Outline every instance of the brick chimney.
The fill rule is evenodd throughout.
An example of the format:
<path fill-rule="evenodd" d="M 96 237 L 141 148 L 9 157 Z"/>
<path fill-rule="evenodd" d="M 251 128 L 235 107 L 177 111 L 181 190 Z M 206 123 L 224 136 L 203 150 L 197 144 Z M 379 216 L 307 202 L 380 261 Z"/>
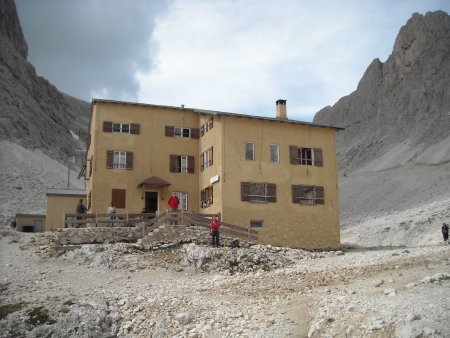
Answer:
<path fill-rule="evenodd" d="M 287 119 L 286 102 L 286 100 L 285 100 L 280 99 L 276 101 L 276 118 L 279 119 Z"/>

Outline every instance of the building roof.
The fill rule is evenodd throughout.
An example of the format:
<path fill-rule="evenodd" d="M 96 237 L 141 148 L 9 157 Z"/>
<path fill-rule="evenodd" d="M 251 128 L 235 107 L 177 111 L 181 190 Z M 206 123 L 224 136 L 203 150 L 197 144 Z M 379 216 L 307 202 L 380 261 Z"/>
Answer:
<path fill-rule="evenodd" d="M 200 114 L 204 114 L 220 116 L 220 115 L 244 118 L 251 118 L 270 121 L 274 121 L 278 122 L 295 124 L 312 126 L 316 127 L 329 128 L 337 130 L 342 130 L 345 128 L 316 124 L 297 120 L 287 119 L 282 119 L 259 116 L 251 115 L 240 114 L 218 111 L 201 109 L 193 108 L 188 108 L 183 105 L 179 107 L 177 106 L 171 106 L 150 104 L 111 100 L 97 99 L 93 98 L 92 101 L 92 106 L 96 103 L 104 103 L 113 104 L 130 105 L 148 107 L 153 107 L 158 108 L 169 109 L 188 110 Z"/>
<path fill-rule="evenodd" d="M 86 192 L 85 190 L 65 189 L 48 188 L 46 193 L 47 197 L 49 195 L 57 195 L 76 196 L 86 196 Z"/>

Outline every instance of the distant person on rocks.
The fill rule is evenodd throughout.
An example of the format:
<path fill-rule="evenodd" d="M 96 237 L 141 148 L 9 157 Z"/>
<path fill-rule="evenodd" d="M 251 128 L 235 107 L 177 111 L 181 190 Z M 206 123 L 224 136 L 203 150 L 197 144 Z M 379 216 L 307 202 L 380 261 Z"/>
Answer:
<path fill-rule="evenodd" d="M 87 209 L 83 203 L 83 199 L 80 199 L 78 204 L 76 208 L 76 213 L 78 214 L 82 214 L 86 213 Z M 81 220 L 83 218 L 80 216 L 76 216 L 77 220 Z M 79 223 L 78 223 L 76 224 L 76 228 L 78 228 L 82 225 Z"/>
<path fill-rule="evenodd" d="M 218 217 L 213 217 L 212 221 L 210 223 L 210 234 L 212 237 L 212 246 L 216 246 L 219 247 L 220 245 L 220 235 L 219 231 L 220 225 L 220 221 L 216 218 Z"/>
<path fill-rule="evenodd" d="M 170 207 L 172 212 L 177 212 L 180 203 L 179 199 L 176 195 L 175 192 L 172 192 L 172 196 L 169 198 L 168 203 L 169 207 Z M 173 220 L 172 217 L 179 216 L 177 215 L 173 216 L 171 216 L 171 224 L 176 224 L 179 222 Z"/>
<path fill-rule="evenodd" d="M 112 201 L 108 207 L 107 212 L 109 215 L 110 213 L 110 220 L 115 220 L 116 216 L 115 217 L 116 211 L 116 209 Z M 111 222 L 110 225 L 111 226 L 113 227 L 114 226 L 114 222 Z"/>
<path fill-rule="evenodd" d="M 448 242 L 448 238 L 449 228 L 447 223 L 443 223 L 442 227 L 442 231 L 444 242 Z"/>

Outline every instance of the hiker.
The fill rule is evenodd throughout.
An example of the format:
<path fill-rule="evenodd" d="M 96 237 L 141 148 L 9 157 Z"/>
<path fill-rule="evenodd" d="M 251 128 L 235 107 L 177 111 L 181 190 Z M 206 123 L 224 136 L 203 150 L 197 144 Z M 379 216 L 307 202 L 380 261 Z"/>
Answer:
<path fill-rule="evenodd" d="M 442 228 L 443 240 L 444 238 L 444 243 L 448 241 L 448 238 L 449 228 L 447 223 L 443 223 Z"/>
<path fill-rule="evenodd" d="M 78 214 L 82 214 L 86 213 L 87 209 L 84 205 L 83 203 L 83 199 L 80 199 L 78 204 L 76 208 L 76 213 Z M 76 228 L 79 228 L 81 225 L 81 223 L 77 223 L 76 226 Z M 77 220 L 81 220 L 82 218 L 81 216 L 77 216 L 76 218 Z"/>
<path fill-rule="evenodd" d="M 176 212 L 178 211 L 178 207 L 180 202 L 178 197 L 176 196 L 175 192 L 172 192 L 172 196 L 169 198 L 168 203 L 169 207 L 170 207 L 172 212 Z M 175 225 L 178 224 L 177 220 L 173 218 L 176 216 L 176 217 L 179 215 L 171 215 L 170 220 L 172 225 L 175 224 Z"/>
<path fill-rule="evenodd" d="M 220 246 L 220 233 L 219 235 L 220 221 L 216 218 L 218 217 L 213 217 L 212 221 L 210 223 L 210 234 L 212 237 L 212 246 Z"/>
<path fill-rule="evenodd" d="M 110 213 L 110 219 L 111 221 L 115 220 L 116 209 L 112 201 L 108 207 L 107 212 L 109 215 Z M 112 222 L 108 224 L 111 228 L 111 226 L 114 227 L 114 222 Z"/>

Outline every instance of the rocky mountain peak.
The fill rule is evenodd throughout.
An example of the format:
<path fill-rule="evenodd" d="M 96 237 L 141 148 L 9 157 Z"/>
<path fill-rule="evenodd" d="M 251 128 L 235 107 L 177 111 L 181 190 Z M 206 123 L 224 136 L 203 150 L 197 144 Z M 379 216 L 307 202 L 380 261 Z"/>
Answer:
<path fill-rule="evenodd" d="M 14 0 L 2 0 L 2 3 L 0 7 L 0 44 L 1 48 L 5 48 L 5 44 L 8 44 L 17 51 L 17 53 L 27 60 L 28 52 L 28 47 L 24 37 L 18 16 L 16 6 Z"/>
<path fill-rule="evenodd" d="M 443 11 L 429 12 L 424 15 L 415 13 L 401 29 L 396 39 L 392 53 L 384 64 L 378 59 L 373 60 L 362 77 L 356 91 L 341 99 L 331 107 L 326 107 L 317 113 L 314 119 L 315 123 L 344 127 L 346 129 L 338 133 L 338 152 L 340 168 L 345 171 L 352 171 L 364 166 L 378 157 L 384 156 L 384 169 L 411 162 L 434 164 L 450 161 L 450 147 L 445 147 L 438 153 L 432 148 L 443 143 L 449 137 L 448 130 L 450 123 L 450 45 L 450 16 Z M 392 156 L 388 161 L 387 154 L 401 144 L 405 146 L 402 156 Z"/>

